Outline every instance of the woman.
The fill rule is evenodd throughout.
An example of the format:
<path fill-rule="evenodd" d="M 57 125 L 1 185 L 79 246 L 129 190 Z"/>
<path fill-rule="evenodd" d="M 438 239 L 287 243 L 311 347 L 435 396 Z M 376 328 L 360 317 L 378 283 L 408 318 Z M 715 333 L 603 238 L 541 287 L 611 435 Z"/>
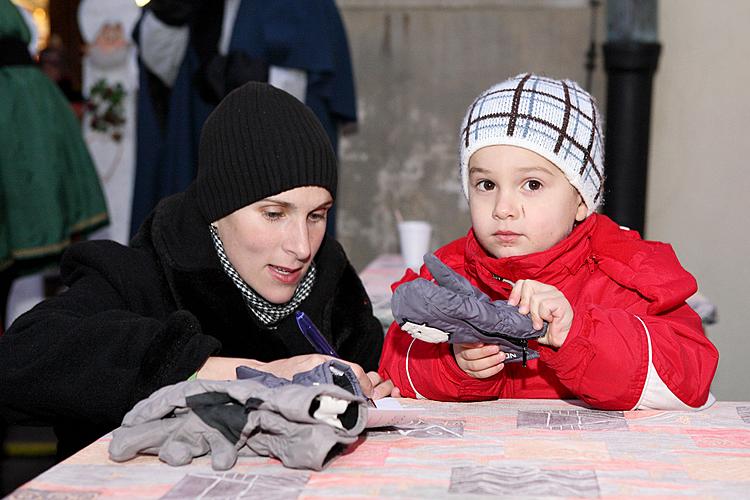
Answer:
<path fill-rule="evenodd" d="M 20 317 L 0 340 L 0 415 L 13 422 L 50 421 L 56 426 L 63 456 L 117 426 L 126 411 L 157 388 L 193 377 L 234 379 L 236 366 L 248 365 L 289 378 L 324 361 L 298 330 L 294 316 L 296 309 L 306 312 L 343 359 L 350 361 L 367 395 L 378 397 L 391 393 L 391 385 L 364 371 L 376 369 L 383 336 L 362 284 L 338 243 L 324 237 L 326 214 L 336 196 L 337 160 L 323 129 L 310 110 L 291 95 L 265 84 L 248 83 L 228 95 L 206 121 L 200 140 L 198 177 L 186 191 L 163 200 L 141 227 L 128 248 L 107 240 L 75 244 L 63 257 L 60 270 L 69 289 Z"/>

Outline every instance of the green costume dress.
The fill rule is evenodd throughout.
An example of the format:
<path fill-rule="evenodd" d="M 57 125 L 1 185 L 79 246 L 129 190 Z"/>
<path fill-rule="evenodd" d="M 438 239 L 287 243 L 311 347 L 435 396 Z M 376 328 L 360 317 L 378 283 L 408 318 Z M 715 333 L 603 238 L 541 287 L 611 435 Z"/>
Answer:
<path fill-rule="evenodd" d="M 0 116 L 0 272 L 15 266 L 17 275 L 28 273 L 55 262 L 73 236 L 85 234 L 107 223 L 108 219 L 105 202 L 98 176 L 81 134 L 80 125 L 64 96 L 54 83 L 35 66 L 23 49 L 30 41 L 30 32 L 17 8 L 7 0 L 0 0 Z"/>

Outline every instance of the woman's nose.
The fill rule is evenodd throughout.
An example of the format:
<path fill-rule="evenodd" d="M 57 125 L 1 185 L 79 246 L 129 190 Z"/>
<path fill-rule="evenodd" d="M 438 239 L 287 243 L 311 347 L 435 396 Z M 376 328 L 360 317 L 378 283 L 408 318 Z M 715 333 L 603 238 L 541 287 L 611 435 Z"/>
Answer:
<path fill-rule="evenodd" d="M 290 225 L 284 240 L 284 250 L 294 255 L 298 261 L 307 261 L 310 257 L 311 253 L 310 234 L 305 220 L 302 224 L 296 222 Z"/>

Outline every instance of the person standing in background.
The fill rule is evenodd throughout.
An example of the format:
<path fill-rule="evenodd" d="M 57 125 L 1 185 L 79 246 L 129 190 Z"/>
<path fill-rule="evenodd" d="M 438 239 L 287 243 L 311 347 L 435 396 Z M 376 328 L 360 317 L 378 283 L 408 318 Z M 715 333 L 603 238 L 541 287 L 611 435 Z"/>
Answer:
<path fill-rule="evenodd" d="M 277 0 L 270 2 L 259 0 L 229 0 L 213 2 L 202 0 L 152 0 L 147 6 L 136 30 L 140 53 L 140 89 L 138 105 L 137 158 L 131 229 L 133 234 L 160 198 L 183 190 L 195 176 L 199 132 L 204 121 L 215 105 L 233 89 L 248 81 L 267 82 L 290 93 L 309 106 L 323 126 L 334 149 L 338 151 L 338 134 L 343 125 L 356 123 L 356 104 L 354 82 L 346 33 L 338 10 L 333 0 Z M 329 234 L 335 235 L 332 211 L 328 223 Z"/>
<path fill-rule="evenodd" d="M 12 283 L 18 277 L 33 273 L 55 264 L 72 239 L 83 236 L 108 223 L 108 213 L 98 177 L 81 134 L 80 125 L 63 93 L 39 68 L 32 59 L 28 48 L 31 32 L 17 7 L 8 0 L 0 0 L 0 319 L 5 323 L 8 297 Z"/>
<path fill-rule="evenodd" d="M 113 240 L 126 245 L 131 237 L 130 225 L 135 171 L 136 141 L 136 102 L 138 91 L 138 74 L 137 51 L 131 36 L 134 27 L 141 13 L 140 8 L 131 0 L 81 0 L 78 7 L 78 26 L 85 45 L 82 63 L 82 89 L 87 101 L 86 111 L 83 121 L 83 135 L 99 174 L 106 197 L 110 215 L 110 225 L 92 234 L 91 238 Z"/>

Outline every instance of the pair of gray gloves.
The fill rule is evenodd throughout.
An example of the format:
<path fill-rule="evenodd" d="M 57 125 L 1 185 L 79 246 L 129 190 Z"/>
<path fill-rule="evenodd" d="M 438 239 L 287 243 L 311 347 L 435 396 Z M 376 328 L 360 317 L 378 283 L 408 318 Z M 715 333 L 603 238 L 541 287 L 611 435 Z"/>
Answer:
<path fill-rule="evenodd" d="M 420 278 L 400 285 L 394 292 L 391 303 L 392 313 L 402 330 L 422 341 L 433 343 L 448 342 L 454 344 L 482 343 L 499 345 L 502 351 L 506 353 L 506 363 L 522 361 L 525 367 L 527 360 L 538 358 L 539 353 L 528 347 L 528 341 L 542 336 L 547 332 L 547 322 L 541 330 L 534 330 L 530 316 L 519 313 L 518 308 L 502 300 L 491 301 L 489 297 L 471 284 L 468 280 L 454 271 L 432 254 L 425 254 L 424 261 L 435 282 Z"/>
<path fill-rule="evenodd" d="M 194 380 L 163 387 L 135 405 L 124 417 L 121 427 L 115 430 L 109 448 L 110 459 L 118 462 L 132 459 L 138 454 L 154 454 L 170 465 L 187 465 L 195 457 L 211 453 L 212 468 L 223 471 L 232 467 L 240 454 L 277 457 L 286 467 L 319 470 L 358 438 L 365 427 L 367 419 L 367 407 L 355 375 L 348 366 L 334 359 L 296 376 L 293 382 L 245 366 L 238 370 L 241 379 L 229 381 Z"/>

